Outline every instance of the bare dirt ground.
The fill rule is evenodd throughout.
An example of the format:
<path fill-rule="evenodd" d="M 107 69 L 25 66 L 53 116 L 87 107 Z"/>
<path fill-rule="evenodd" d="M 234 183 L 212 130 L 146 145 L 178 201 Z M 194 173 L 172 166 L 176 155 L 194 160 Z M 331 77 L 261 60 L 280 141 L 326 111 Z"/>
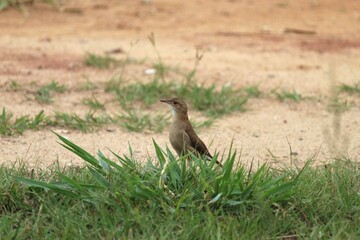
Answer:
<path fill-rule="evenodd" d="M 152 31 L 155 35 L 158 51 L 166 64 L 188 69 L 193 67 L 196 47 L 206 53 L 198 68 L 197 80 L 206 84 L 233 84 L 234 88 L 257 84 L 262 91 L 269 92 L 275 88 L 295 90 L 303 96 L 312 97 L 298 102 L 280 102 L 273 97 L 251 99 L 247 104 L 248 112 L 235 113 L 217 120 L 213 126 L 203 129 L 199 135 L 210 147 L 210 151 L 225 151 L 231 143 L 242 153 L 242 161 L 274 162 L 271 152 L 278 162 L 288 164 L 290 160 L 290 144 L 293 158 L 301 164 L 315 154 L 318 164 L 333 159 L 335 149 L 357 161 L 360 155 L 360 126 L 359 97 L 345 96 L 352 107 L 341 116 L 340 133 L 334 133 L 333 121 L 334 117 L 327 109 L 332 84 L 341 83 L 353 84 L 360 82 L 360 5 L 358 1 L 316 0 L 293 1 L 281 0 L 219 0 L 215 1 L 203 0 L 190 1 L 154 0 L 149 3 L 132 0 L 85 1 L 66 1 L 58 8 L 38 3 L 33 6 L 26 6 L 24 11 L 10 9 L 0 12 L 0 105 L 18 116 L 26 114 L 34 115 L 43 109 L 48 114 L 58 111 L 84 113 L 89 109 L 80 102 L 86 97 L 95 96 L 102 101 L 107 101 L 106 110 L 114 114 L 120 109 L 115 100 L 101 88 L 91 92 L 78 91 L 78 86 L 87 79 L 103 87 L 116 70 L 98 70 L 84 65 L 84 57 L 87 52 L 102 53 L 119 47 L 136 59 L 155 59 L 156 55 L 147 37 Z M 79 159 L 62 148 L 54 135 L 48 130 L 26 131 L 23 135 L 12 137 L 0 137 L 0 163 L 9 163 L 21 160 L 33 165 L 47 166 L 57 161 L 65 165 L 81 163 Z M 87 134 L 57 128 L 53 129 L 94 154 L 99 148 L 108 154 L 107 149 L 126 154 L 128 142 L 133 146 L 135 156 L 141 160 L 153 155 L 152 137 L 162 146 L 169 143 L 167 139 L 167 130 L 159 134 L 130 132 L 115 126 L 115 132 L 108 132 L 106 128 Z M 35 102 L 31 90 L 12 91 L 9 87 L 12 80 L 27 86 L 46 84 L 54 80 L 70 87 L 67 92 L 56 96 L 52 105 L 42 105 Z M 133 79 L 142 79 L 146 81 L 149 77 L 142 74 L 145 66 L 131 66 L 126 69 L 126 75 Z M 159 103 L 154 108 L 158 111 L 168 111 L 167 107 Z M 120 58 L 126 57 L 121 53 L 114 56 Z M 190 111 L 190 118 L 198 115 Z M 334 70 L 335 76 L 329 74 L 329 70 Z"/>

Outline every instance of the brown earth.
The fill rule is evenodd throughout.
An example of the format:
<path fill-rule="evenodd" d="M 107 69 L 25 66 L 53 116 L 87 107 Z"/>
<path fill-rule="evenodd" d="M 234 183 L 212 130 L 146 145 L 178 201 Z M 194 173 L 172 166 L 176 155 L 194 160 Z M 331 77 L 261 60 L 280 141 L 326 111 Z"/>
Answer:
<path fill-rule="evenodd" d="M 197 80 L 206 84 L 232 84 L 235 88 L 257 84 L 262 91 L 270 94 L 264 97 L 250 100 L 247 104 L 248 112 L 235 113 L 217 120 L 213 126 L 201 130 L 200 136 L 210 147 L 211 151 L 223 151 L 229 147 L 231 142 L 242 154 L 241 160 L 247 163 L 253 159 L 259 162 L 269 161 L 288 164 L 291 158 L 300 164 L 315 155 L 318 163 L 327 162 L 337 154 L 344 154 L 357 161 L 360 155 L 360 128 L 359 97 L 342 95 L 352 106 L 338 120 L 327 109 L 333 86 L 340 83 L 354 84 L 360 82 L 360 5 L 358 1 L 316 0 L 293 1 L 283 0 L 219 0 L 215 1 L 203 0 L 189 1 L 167 0 L 153 0 L 148 3 L 138 0 L 124 0 L 64 1 L 62 5 L 54 7 L 38 3 L 32 6 L 25 6 L 22 11 L 13 8 L 0 12 L 0 105 L 18 116 L 26 114 L 34 115 L 43 109 L 47 115 L 57 111 L 84 113 L 90 109 L 81 104 L 82 98 L 94 96 L 106 104 L 107 113 L 115 113 L 121 110 L 115 99 L 101 88 L 90 91 L 80 91 L 78 87 L 88 79 L 102 87 L 118 70 L 99 70 L 84 66 L 83 59 L 87 52 L 102 53 L 119 48 L 136 59 L 147 59 L 146 64 L 127 66 L 125 74 L 130 79 L 149 80 L 149 76 L 143 75 L 143 70 L 151 66 L 152 59 L 156 59 L 156 53 L 146 37 L 153 31 L 158 51 L 166 64 L 190 70 L 194 65 L 195 48 L 199 49 L 206 54 L 198 67 Z M 48 166 L 56 161 L 67 165 L 81 162 L 78 158 L 66 151 L 58 144 L 55 136 L 47 129 L 39 131 L 26 131 L 23 135 L 12 137 L 0 137 L 0 163 L 9 163 L 21 160 L 32 165 Z M 126 155 L 128 142 L 133 146 L 135 156 L 143 161 L 148 154 L 153 157 L 152 137 L 162 146 L 168 143 L 166 132 L 159 134 L 129 132 L 119 127 L 111 126 L 114 131 L 110 132 L 105 128 L 89 134 L 57 128 L 53 129 L 94 154 L 99 148 L 108 153 L 107 148 Z M 56 94 L 53 105 L 40 105 L 34 99 L 34 92 L 40 84 L 50 83 L 53 79 L 70 87 L 66 93 Z M 270 92 L 275 88 L 293 90 L 308 98 L 299 102 L 279 102 Z M 12 81 L 22 84 L 22 89 L 15 91 L 9 87 Z M 159 103 L 150 111 L 168 111 L 167 107 Z M 125 58 L 125 53 L 117 53 L 114 57 Z M 189 118 L 200 116 L 192 110 Z"/>

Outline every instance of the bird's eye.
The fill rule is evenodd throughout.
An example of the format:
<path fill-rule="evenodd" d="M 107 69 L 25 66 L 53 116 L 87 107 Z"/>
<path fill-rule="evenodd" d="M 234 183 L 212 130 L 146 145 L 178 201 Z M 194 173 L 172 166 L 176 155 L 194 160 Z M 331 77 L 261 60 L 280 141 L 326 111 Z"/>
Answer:
<path fill-rule="evenodd" d="M 175 101 L 174 100 L 173 104 L 176 105 L 179 103 Z"/>

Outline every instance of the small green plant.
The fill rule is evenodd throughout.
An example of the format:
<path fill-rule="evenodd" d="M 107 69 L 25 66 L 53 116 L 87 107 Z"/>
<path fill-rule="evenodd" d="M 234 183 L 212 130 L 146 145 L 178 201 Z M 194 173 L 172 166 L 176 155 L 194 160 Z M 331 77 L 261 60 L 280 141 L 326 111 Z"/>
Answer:
<path fill-rule="evenodd" d="M 128 109 L 130 105 L 136 102 L 140 102 L 148 106 L 158 102 L 162 98 L 170 96 L 179 96 L 185 99 L 188 103 L 192 104 L 197 110 L 205 112 L 208 116 L 219 117 L 234 111 L 245 111 L 244 105 L 249 97 L 240 90 L 234 89 L 229 86 L 224 86 L 218 90 L 215 85 L 207 87 L 193 82 L 186 83 L 180 82 L 180 83 L 160 81 L 156 79 L 152 81 L 147 83 L 139 82 L 127 85 L 122 84 L 121 81 L 116 81 L 117 86 L 113 88 L 119 102 L 123 108 Z M 114 80 L 110 82 L 113 84 Z"/>
<path fill-rule="evenodd" d="M 139 132 L 162 132 L 165 127 L 169 124 L 169 117 L 165 114 L 143 114 L 133 111 L 126 112 L 125 114 L 115 116 L 111 116 L 105 113 L 97 114 L 94 112 L 90 112 L 82 116 L 75 113 L 55 112 L 54 116 L 46 116 L 43 110 L 33 117 L 26 115 L 13 119 L 13 114 L 8 112 L 4 107 L 0 116 L 0 136 L 11 136 L 21 134 L 26 130 L 37 129 L 37 130 L 46 128 L 50 126 L 55 127 L 60 127 L 77 130 L 83 132 L 91 132 L 97 130 L 102 127 L 111 124 L 119 125 L 130 131 Z M 207 124 L 206 121 L 203 125 Z"/>
<path fill-rule="evenodd" d="M 83 104 L 88 106 L 93 110 L 104 110 L 105 108 L 104 104 L 101 103 L 94 97 L 90 98 L 86 98 L 82 100 Z"/>
<path fill-rule="evenodd" d="M 113 119 L 109 116 L 105 114 L 101 115 L 95 115 L 95 114 L 91 112 L 87 113 L 84 117 L 79 116 L 78 114 L 72 113 L 56 112 L 54 117 L 51 122 L 51 125 L 56 126 L 60 126 L 85 132 L 90 132 L 106 124 L 112 123 Z"/>
<path fill-rule="evenodd" d="M 248 97 L 255 98 L 259 98 L 262 94 L 258 86 L 257 85 L 253 85 L 251 86 L 247 86 L 241 89 L 247 94 Z"/>
<path fill-rule="evenodd" d="M 351 104 L 346 100 L 341 99 L 339 96 L 335 96 L 337 97 L 332 98 L 329 103 L 327 107 L 327 110 L 332 113 L 339 114 L 337 113 L 342 113 L 350 109 L 351 108 Z"/>
<path fill-rule="evenodd" d="M 25 130 L 32 129 L 36 129 L 40 127 L 41 126 L 47 126 L 49 123 L 49 119 L 44 115 L 44 111 L 40 111 L 33 119 L 29 115 L 21 116 L 12 121 L 13 114 L 7 112 L 5 108 L 4 107 L 0 116 L 0 135 L 5 136 L 11 136 L 17 134 L 22 134 Z"/>
<path fill-rule="evenodd" d="M 164 128 L 168 125 L 169 121 L 169 118 L 162 114 L 145 114 L 138 111 L 129 111 L 124 114 L 119 115 L 119 124 L 130 131 L 137 132 L 144 132 L 145 130 L 155 132 L 162 132 Z"/>
<path fill-rule="evenodd" d="M 92 82 L 88 79 L 86 77 L 86 82 L 84 82 L 80 83 L 78 87 L 77 88 L 78 91 L 89 91 L 94 90 L 98 88 L 96 84 Z"/>
<path fill-rule="evenodd" d="M 290 100 L 295 102 L 299 102 L 299 101 L 304 98 L 298 93 L 294 90 L 290 92 L 291 91 L 285 90 L 280 90 L 282 91 L 277 90 L 273 90 L 272 92 L 276 97 L 279 101 L 284 102 L 282 101 Z"/>
<path fill-rule="evenodd" d="M 0 116 L 0 134 L 3 135 L 11 135 L 12 133 L 12 128 L 10 122 L 11 117 L 12 119 L 12 115 L 11 113 L 7 113 L 5 108 L 3 108 L 2 113 Z"/>
<path fill-rule="evenodd" d="M 66 91 L 66 86 L 58 83 L 59 82 L 53 81 L 51 83 L 43 86 L 36 92 L 35 98 L 39 103 L 48 104 L 52 103 L 53 102 L 52 97 L 52 92 L 55 92 L 62 93 Z"/>
<path fill-rule="evenodd" d="M 205 54 L 201 53 L 199 49 L 196 49 L 195 56 L 195 64 L 193 69 L 189 72 L 185 74 L 185 78 L 187 83 L 191 83 L 194 79 L 197 71 L 198 66 L 201 60 L 203 59 L 204 55 Z"/>
<path fill-rule="evenodd" d="M 40 103 L 49 104 L 53 102 L 52 97 L 48 88 L 40 88 L 36 93 L 35 99 Z"/>
<path fill-rule="evenodd" d="M 184 91 L 185 98 L 189 100 L 194 106 L 197 110 L 205 112 L 208 116 L 217 117 L 237 111 L 244 111 L 244 105 L 247 101 L 247 96 L 243 95 L 240 90 L 234 89 L 230 86 L 224 86 L 219 90 L 217 90 L 215 85 L 208 87 L 201 85 L 192 84 Z"/>
<path fill-rule="evenodd" d="M 24 10 L 24 5 L 29 4 L 33 5 L 35 2 L 40 1 L 50 5 L 54 5 L 57 1 L 58 0 L 0 0 L 0 11 L 2 11 L 8 8 L 13 7 L 20 8 L 18 9 Z"/>
<path fill-rule="evenodd" d="M 97 67 L 95 68 L 105 69 L 110 68 L 115 66 L 120 62 L 114 58 L 108 55 L 99 55 L 91 53 L 87 53 L 85 57 L 85 64 L 88 66 Z"/>
<path fill-rule="evenodd" d="M 116 93 L 119 92 L 122 85 L 124 81 L 122 74 L 119 76 L 114 76 L 106 83 L 105 88 L 105 92 L 112 92 Z"/>
<path fill-rule="evenodd" d="M 120 84 L 117 89 L 115 93 L 117 98 L 119 102 L 123 108 L 128 109 L 129 105 L 134 102 L 141 102 L 148 106 L 157 102 L 164 96 L 170 95 L 174 93 L 176 86 L 173 82 L 169 83 L 159 81 L 155 79 L 155 80 L 147 83 L 137 82 L 133 84 L 125 85 Z"/>
<path fill-rule="evenodd" d="M 153 65 L 154 69 L 155 67 L 156 73 L 155 78 L 158 78 L 164 81 L 165 80 L 165 76 L 168 69 L 166 65 L 165 65 L 157 48 L 155 38 L 155 36 L 152 32 L 148 37 L 148 39 L 153 47 L 156 53 L 158 60 L 158 62 L 154 64 Z"/>
<path fill-rule="evenodd" d="M 22 89 L 22 87 L 17 81 L 13 80 L 12 79 L 9 85 L 10 90 L 14 91 L 18 91 Z"/>
<path fill-rule="evenodd" d="M 209 127 L 213 124 L 215 120 L 212 118 L 208 118 L 210 119 L 207 119 L 203 121 L 199 121 L 191 120 L 191 123 L 195 130 L 196 128 L 197 130 L 203 128 Z"/>
<path fill-rule="evenodd" d="M 339 91 L 342 92 L 348 93 L 351 94 L 356 94 L 360 95 L 360 85 L 358 84 L 351 85 L 345 84 L 341 84 L 339 87 Z"/>
<path fill-rule="evenodd" d="M 153 63 L 153 67 L 155 70 L 155 77 L 156 79 L 160 79 L 165 80 L 165 77 L 169 70 L 169 67 L 165 65 L 161 62 L 159 62 L 154 64 Z"/>

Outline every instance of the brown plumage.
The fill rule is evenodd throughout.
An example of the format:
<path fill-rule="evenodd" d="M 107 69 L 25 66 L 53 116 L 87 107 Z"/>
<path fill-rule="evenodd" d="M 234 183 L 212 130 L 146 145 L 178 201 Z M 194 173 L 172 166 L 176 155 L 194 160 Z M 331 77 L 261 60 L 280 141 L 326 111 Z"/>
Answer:
<path fill-rule="evenodd" d="M 173 118 L 169 133 L 169 139 L 172 146 L 178 154 L 180 156 L 187 154 L 189 152 L 196 154 L 207 156 L 207 159 L 211 161 L 212 157 L 203 141 L 198 137 L 191 124 L 188 118 L 188 109 L 186 103 L 182 99 L 178 98 L 169 98 L 171 99 L 161 100 L 160 101 L 169 105 L 173 114 Z M 220 162 L 215 162 L 221 166 Z"/>

